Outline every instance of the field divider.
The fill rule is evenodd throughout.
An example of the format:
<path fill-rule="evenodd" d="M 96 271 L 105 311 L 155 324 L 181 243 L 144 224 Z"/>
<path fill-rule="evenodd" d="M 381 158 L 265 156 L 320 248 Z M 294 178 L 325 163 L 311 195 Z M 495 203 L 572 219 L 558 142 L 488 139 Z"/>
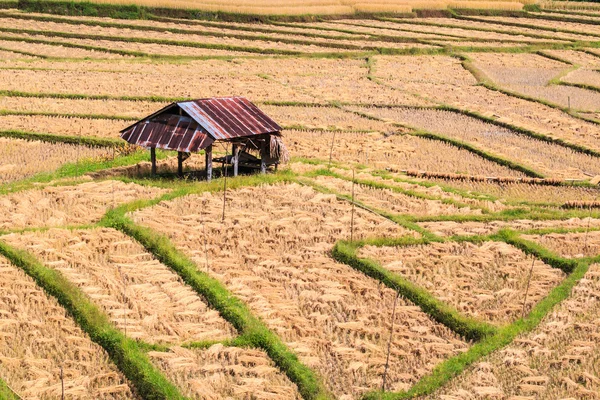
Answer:
<path fill-rule="evenodd" d="M 360 258 L 356 255 L 358 251 L 363 246 L 371 244 L 377 246 L 392 246 L 422 244 L 429 243 L 425 238 L 421 240 L 409 238 L 413 240 L 381 239 L 371 241 L 367 240 L 358 242 L 338 241 L 333 248 L 331 253 L 333 258 L 363 273 L 368 276 L 381 282 L 418 306 L 433 319 L 470 341 L 479 341 L 488 336 L 494 335 L 498 329 L 490 324 L 463 315 L 453 307 L 437 299 L 428 291 L 397 274 L 389 271 L 372 259 Z"/>
<path fill-rule="evenodd" d="M 278 336 L 269 329 L 263 321 L 253 315 L 248 307 L 237 297 L 230 292 L 222 283 L 199 270 L 196 264 L 176 248 L 167 237 L 156 233 L 149 229 L 135 223 L 125 215 L 126 208 L 117 208 L 108 212 L 102 222 L 103 226 L 111 227 L 120 231 L 131 237 L 140 243 L 161 262 L 169 267 L 179 275 L 185 283 L 189 285 L 228 321 L 253 345 L 264 350 L 275 363 L 297 386 L 304 399 L 326 399 L 330 397 L 317 374 L 300 362 L 297 357 L 283 342 Z"/>
<path fill-rule="evenodd" d="M 462 373 L 471 365 L 481 360 L 486 356 L 510 344 L 518 336 L 533 331 L 553 308 L 569 297 L 573 288 L 584 276 L 587 271 L 592 260 L 566 260 L 552 254 L 544 248 L 538 245 L 530 246 L 531 242 L 523 241 L 517 232 L 505 229 L 501 234 L 480 238 L 486 240 L 500 240 L 512 245 L 525 242 L 527 246 L 519 247 L 524 252 L 538 258 L 538 254 L 547 258 L 543 261 L 555 268 L 562 269 L 563 263 L 568 261 L 570 270 L 564 280 L 557 286 L 552 289 L 549 294 L 536 304 L 526 316 L 500 328 L 494 333 L 473 344 L 467 351 L 449 359 L 436 366 L 431 373 L 422 378 L 408 390 L 399 392 L 391 392 L 373 391 L 365 394 L 362 400 L 396 400 L 411 399 L 432 394 L 448 382 Z M 480 240 L 477 238 L 465 238 L 469 241 Z"/>
<path fill-rule="evenodd" d="M 469 143 L 451 138 L 424 130 L 405 124 L 395 122 L 391 125 L 411 130 L 405 134 L 443 142 L 458 148 L 466 150 L 479 156 L 495 163 L 523 173 L 527 176 L 535 178 L 544 178 L 544 175 L 527 167 L 505 158 L 490 153 L 484 150 L 478 148 Z M 345 110 L 367 118 L 381 121 L 383 120 L 367 113 L 345 109 Z"/>
<path fill-rule="evenodd" d="M 573 34 L 578 35 L 582 35 L 582 32 L 575 31 L 571 30 L 558 28 L 554 28 L 543 26 L 538 25 L 515 22 L 501 21 L 488 20 L 476 17 L 456 14 L 453 17 L 460 20 L 478 22 L 490 24 L 498 24 L 516 27 L 531 29 L 542 31 L 560 33 Z M 600 34 L 595 33 L 585 32 L 585 35 L 600 38 Z"/>
<path fill-rule="evenodd" d="M 437 109 L 456 113 L 480 120 L 484 122 L 510 130 L 522 135 L 538 140 L 573 150 L 575 152 L 584 154 L 596 157 L 600 157 L 600 151 L 593 150 L 584 146 L 566 141 L 560 138 L 556 138 L 535 132 L 529 129 L 520 127 L 511 123 L 503 122 L 493 118 L 487 117 L 477 112 L 448 105 L 440 105 Z"/>
<path fill-rule="evenodd" d="M 59 37 L 69 39 L 79 39 L 102 40 L 118 42 L 128 42 L 148 44 L 157 44 L 184 47 L 234 51 L 275 55 L 289 55 L 300 56 L 306 53 L 297 51 L 273 49 L 264 49 L 252 47 L 203 43 L 199 42 L 133 37 L 123 37 L 106 35 L 86 34 L 80 34 L 64 32 L 23 29 L 7 28 L 1 27 L 0 32 L 6 32 L 18 34 L 34 35 L 38 35 L 50 37 Z M 85 45 L 80 45 L 67 42 L 56 42 L 16 37 L 4 37 L 3 35 L 0 39 L 4 40 L 21 41 L 59 45 L 63 44 L 67 47 L 75 47 L 118 54 L 152 58 L 195 59 L 199 57 L 182 56 L 176 55 L 172 56 L 151 54 L 137 51 L 108 49 Z"/>
<path fill-rule="evenodd" d="M 33 141 L 40 141 L 50 143 L 61 143 L 77 145 L 82 145 L 92 147 L 123 148 L 127 147 L 127 143 L 121 140 L 117 139 L 102 138 L 85 136 L 76 136 L 58 135 L 33 132 L 26 132 L 18 130 L 0 130 L 0 137 Z"/>
<path fill-rule="evenodd" d="M 442 202 L 444 204 L 456 206 L 457 208 L 471 207 L 470 205 L 451 199 L 445 199 L 439 196 L 433 196 L 411 190 L 403 189 L 399 187 L 388 185 L 384 183 L 356 178 L 355 177 L 354 182 L 359 185 L 366 186 L 375 189 L 390 190 L 393 192 L 401 194 L 418 199 L 438 201 Z M 351 182 L 354 180 L 353 179 L 344 175 L 325 169 L 321 169 L 308 174 L 307 177 L 316 176 L 329 176 L 346 181 Z M 480 208 L 484 214 L 489 213 L 489 210 Z"/>
<path fill-rule="evenodd" d="M 600 125 L 600 121 L 595 119 L 582 116 L 576 111 L 552 102 L 508 90 L 497 85 L 481 70 L 475 66 L 471 59 L 463 54 L 456 55 L 462 62 L 462 66 L 473 75 L 480 85 L 486 88 L 486 89 L 498 92 L 508 96 L 540 104 L 561 111 L 570 116 L 577 119 L 598 125 Z"/>
<path fill-rule="evenodd" d="M 444 239 L 421 227 L 410 218 L 405 215 L 394 214 L 386 211 L 368 206 L 363 202 L 356 199 L 352 200 L 351 196 L 343 194 L 328 188 L 315 182 L 309 178 L 297 178 L 296 180 L 299 184 L 312 187 L 315 190 L 322 193 L 335 195 L 339 199 L 355 205 L 355 206 L 373 214 L 384 218 L 409 230 L 415 231 L 420 234 L 429 241 L 434 242 L 442 242 Z"/>
<path fill-rule="evenodd" d="M 132 383 L 142 397 L 146 399 L 185 399 L 178 389 L 159 372 L 152 364 L 145 352 L 136 340 L 128 338 L 111 323 L 108 318 L 82 291 L 59 272 L 44 265 L 32 255 L 25 251 L 17 249 L 0 240 L 0 253 L 31 277 L 46 292 L 55 298 L 71 315 L 84 332 L 88 334 L 92 341 L 103 347 L 117 367 Z"/>
<path fill-rule="evenodd" d="M 4 399 L 5 400 L 22 400 L 22 397 L 15 392 L 4 380 L 0 378 L 0 398 Z"/>
<path fill-rule="evenodd" d="M 74 118 L 87 119 L 98 120 L 96 119 L 105 120 L 128 121 L 136 121 L 140 119 L 136 117 L 123 116 L 119 115 L 97 114 L 61 113 L 56 112 L 34 111 L 20 111 L 16 110 L 0 109 L 0 116 L 39 116 L 59 118 Z"/>
<path fill-rule="evenodd" d="M 560 269 L 567 274 L 572 273 L 577 267 L 578 262 L 573 259 L 566 259 L 555 254 L 544 247 L 534 242 L 522 238 L 520 233 L 516 231 L 508 229 L 503 229 L 489 237 L 499 240 L 518 248 L 527 254 L 531 255 L 539 259 L 555 268 Z"/>

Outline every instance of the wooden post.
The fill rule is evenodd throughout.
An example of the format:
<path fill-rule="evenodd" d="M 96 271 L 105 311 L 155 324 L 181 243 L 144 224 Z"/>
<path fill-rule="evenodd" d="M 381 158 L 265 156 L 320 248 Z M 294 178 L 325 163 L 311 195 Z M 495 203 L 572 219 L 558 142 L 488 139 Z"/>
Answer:
<path fill-rule="evenodd" d="M 205 157 L 206 175 L 207 181 L 211 181 L 212 177 L 212 144 L 205 149 Z"/>
<path fill-rule="evenodd" d="M 265 174 L 266 173 L 266 169 L 267 145 L 267 140 L 270 140 L 270 136 L 267 136 L 264 141 L 261 142 L 260 154 L 261 158 L 261 165 L 260 170 L 261 168 L 261 173 Z"/>
<path fill-rule="evenodd" d="M 150 148 L 151 166 L 151 172 L 152 176 L 155 176 L 157 172 L 156 161 L 156 152 L 154 147 L 152 147 Z"/>
<path fill-rule="evenodd" d="M 179 177 L 183 177 L 183 154 L 182 152 L 178 152 L 178 175 Z"/>
<path fill-rule="evenodd" d="M 233 144 L 232 147 L 233 167 L 233 173 L 234 177 L 238 176 L 239 162 L 239 147 L 237 144 Z"/>

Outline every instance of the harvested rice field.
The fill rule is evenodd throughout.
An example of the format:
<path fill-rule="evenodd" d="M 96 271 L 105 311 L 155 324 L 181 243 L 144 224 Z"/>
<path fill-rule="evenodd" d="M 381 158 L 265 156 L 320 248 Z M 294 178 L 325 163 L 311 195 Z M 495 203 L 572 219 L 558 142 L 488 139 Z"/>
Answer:
<path fill-rule="evenodd" d="M 524 165 L 549 177 L 572 178 L 600 175 L 600 161 L 597 157 L 589 156 L 561 146 L 532 138 L 520 133 L 458 113 L 446 111 L 402 108 L 386 109 L 375 109 L 363 108 L 357 110 L 367 114 L 396 121 L 403 124 L 471 144 L 476 147 L 507 159 L 518 159 Z M 594 138 L 587 138 L 591 142 L 595 142 Z"/>
<path fill-rule="evenodd" d="M 161 189 L 146 187 L 132 183 L 124 183 L 120 181 L 106 180 L 108 181 L 90 182 L 67 186 L 49 186 L 39 189 L 34 189 L 18 193 L 13 193 L 0 196 L 0 229 L 4 230 L 34 227 L 57 227 L 71 225 L 82 225 L 99 221 L 107 210 L 120 204 L 139 199 L 156 197 L 166 191 Z"/>
<path fill-rule="evenodd" d="M 559 255 L 566 258 L 593 257 L 599 255 L 600 251 L 599 245 L 600 243 L 600 231 L 587 231 L 579 233 L 551 233 L 543 235 L 524 235 L 523 239 L 531 240 L 541 245 Z"/>
<path fill-rule="evenodd" d="M 133 215 L 135 221 L 169 236 L 177 246 L 200 264 L 205 265 L 205 254 L 194 246 L 206 231 L 210 274 L 216 277 L 247 303 L 299 356 L 302 361 L 313 367 L 323 375 L 329 388 L 338 395 L 358 395 L 381 384 L 378 374 L 385 365 L 385 349 L 388 340 L 394 296 L 392 291 L 346 266 L 330 259 L 326 254 L 336 239 L 348 237 L 350 220 L 346 204 L 329 195 L 318 194 L 312 188 L 295 185 L 243 189 L 232 193 L 227 213 L 236 216 L 224 225 L 210 221 L 221 212 L 220 197 L 208 195 L 186 197 L 138 212 Z M 467 344 L 443 326 L 433 321 L 408 300 L 398 300 L 401 305 L 395 316 L 393 341 L 397 351 L 391 355 L 394 362 L 390 364 L 390 385 L 398 389 L 407 388 L 423 373 L 445 358 L 465 350 Z M 354 237 L 400 235 L 409 233 L 390 222 L 358 209 L 354 218 L 358 229 Z M 277 232 L 277 240 L 270 240 L 263 249 L 251 245 L 269 232 Z M 236 235 L 236 246 L 218 239 L 225 230 Z M 203 214 L 186 212 L 199 206 L 203 209 Z M 412 342 L 418 343 L 419 351 L 409 349 Z M 280 204 L 276 211 L 268 207 L 275 202 Z M 274 212 L 278 217 L 275 225 L 270 221 Z M 254 233 L 245 229 L 250 225 L 254 226 Z M 430 349 L 424 359 L 423 349 Z"/>
<path fill-rule="evenodd" d="M 387 0 L 379 4 L 346 0 L 237 0 L 225 7 L 216 0 L 171 3 L 136 0 L 133 8 L 118 0 L 102 0 L 103 5 L 15 1 L 0 11 L 0 273 L 0 399 L 62 399 L 67 399 L 354 400 L 378 398 L 435 399 L 594 399 L 600 387 L 598 311 L 600 240 L 600 6 L 591 3 L 521 0 L 513 2 Z M 262 175 L 260 157 L 269 164 Z"/>
<path fill-rule="evenodd" d="M 354 186 L 355 200 L 371 208 L 389 211 L 393 213 L 413 215 L 415 216 L 434 215 L 471 214 L 480 214 L 482 210 L 472 209 L 466 206 L 462 207 L 452 204 L 446 204 L 439 200 L 433 200 L 416 197 L 392 189 L 382 188 L 378 188 L 363 184 L 353 185 L 351 181 L 327 176 L 319 176 L 313 180 L 315 184 L 326 188 L 336 193 L 342 194 L 347 196 L 351 194 Z"/>
<path fill-rule="evenodd" d="M 496 233 L 502 229 L 511 229 L 523 231 L 529 230 L 550 229 L 585 229 L 589 228 L 596 229 L 600 228 L 600 219 L 589 218 L 573 218 L 565 220 L 542 220 L 538 221 L 530 220 L 499 221 L 477 222 L 436 221 L 434 222 L 420 222 L 419 225 L 424 228 L 437 235 L 445 237 L 456 236 L 464 236 L 487 235 Z M 589 249 L 593 251 L 593 246 Z M 588 233 L 591 235 L 592 231 Z"/>
<path fill-rule="evenodd" d="M 2 165 L 0 165 L 0 184 L 6 183 L 30 177 L 43 172 L 52 172 L 66 163 L 110 156 L 112 151 L 106 149 L 89 147 L 80 145 L 64 144 L 60 143 L 52 144 L 45 143 L 38 141 L 29 141 L 16 139 L 0 138 L 0 159 L 2 159 Z"/>
<path fill-rule="evenodd" d="M 386 269 L 395 273 L 426 289 L 439 299 L 457 308 L 460 312 L 473 317 L 499 324 L 506 323 L 522 317 L 523 312 L 529 312 L 533 306 L 564 278 L 564 273 L 529 257 L 521 251 L 505 243 L 495 242 L 486 242 L 480 245 L 465 243 L 439 243 L 419 246 L 399 247 L 380 247 L 368 246 L 360 250 L 359 256 L 376 260 Z"/>
<path fill-rule="evenodd" d="M 523 177 L 523 173 L 490 161 L 476 154 L 440 141 L 404 134 L 402 128 L 391 125 L 385 133 L 379 132 L 343 131 L 339 132 L 318 130 L 288 130 L 287 146 L 297 157 L 327 160 L 331 154 L 334 161 L 338 162 L 365 165 L 374 169 L 407 170 L 420 170 L 436 172 L 447 172 L 472 175 L 501 176 Z"/>
<path fill-rule="evenodd" d="M 424 398 L 430 399 L 473 398 L 533 397 L 539 399 L 576 398 L 594 398 L 600 389 L 597 370 L 599 330 L 598 326 L 599 310 L 600 269 L 598 264 L 593 264 L 583 278 L 573 290 L 572 296 L 550 313 L 534 331 L 517 337 L 511 345 L 481 360 L 446 387 Z"/>
<path fill-rule="evenodd" d="M 82 291 L 101 306 L 110 317 L 113 323 L 126 333 L 128 337 L 154 343 L 172 343 L 195 342 L 206 340 L 222 340 L 232 336 L 234 329 L 213 310 L 209 310 L 201 298 L 182 282 L 175 273 L 155 259 L 138 244 L 119 232 L 109 229 L 75 230 L 50 229 L 49 231 L 7 235 L 0 237 L 3 241 L 34 254 L 48 266 L 59 271 L 69 279 L 81 287 Z"/>
<path fill-rule="evenodd" d="M 301 399 L 296 387 L 287 377 L 280 372 L 264 352 L 260 350 L 235 347 L 226 347 L 219 343 L 213 345 L 206 349 L 189 349 L 176 346 L 171 348 L 169 352 L 150 351 L 149 356 L 154 364 L 167 376 L 181 388 L 183 393 L 190 398 L 197 399 L 218 398 L 287 399 Z"/>
<path fill-rule="evenodd" d="M 4 258 L 0 257 L 1 284 L 0 289 L 0 312 L 2 316 L 0 330 L 0 375 L 11 387 L 14 391 L 24 398 L 56 398 L 61 396 L 61 386 L 60 371 L 62 367 L 64 376 L 65 396 L 76 398 L 138 399 L 130 384 L 118 370 L 101 347 L 92 342 L 54 298 L 49 297 L 33 280 Z"/>

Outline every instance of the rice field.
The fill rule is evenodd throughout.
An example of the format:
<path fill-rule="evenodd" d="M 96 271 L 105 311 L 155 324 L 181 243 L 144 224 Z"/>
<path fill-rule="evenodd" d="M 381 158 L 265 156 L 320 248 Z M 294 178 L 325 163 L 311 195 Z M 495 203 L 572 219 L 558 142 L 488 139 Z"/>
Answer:
<path fill-rule="evenodd" d="M 512 246 L 497 242 L 489 242 L 479 245 L 468 243 L 443 243 L 419 246 L 399 247 L 380 247 L 368 246 L 360 250 L 359 256 L 376 260 L 386 269 L 402 276 L 432 292 L 437 298 L 456 307 L 459 311 L 474 317 L 500 324 L 518 319 L 564 278 L 562 271 L 554 269 L 540 261 L 536 265 L 535 260 Z M 524 297 L 527 290 L 528 296 Z"/>
<path fill-rule="evenodd" d="M 122 0 L 103 0 L 104 6 L 72 4 L 59 15 L 41 4 L 27 13 L 22 2 L 0 12 L 0 382 L 0 398 L 51 399 L 64 398 L 136 399 L 153 398 L 302 400 L 348 400 L 379 397 L 424 399 L 595 399 L 599 388 L 598 357 L 600 122 L 598 91 L 600 84 L 600 7 L 592 3 L 511 1 L 323 0 L 135 1 L 145 9 L 121 8 Z M 157 175 L 152 175 L 149 151 L 134 146 L 115 147 L 122 129 L 176 101 L 220 96 L 245 96 L 281 126 L 283 140 L 292 159 L 262 176 L 242 167 L 237 178 L 220 160 L 213 163 L 213 181 L 205 181 L 205 153 L 191 153 L 183 164 L 183 179 L 178 178 L 176 153 L 157 150 Z M 217 142 L 212 156 L 226 156 L 232 144 Z"/>
<path fill-rule="evenodd" d="M 123 375 L 110 360 L 107 354 L 82 331 L 55 299 L 50 297 L 28 276 L 2 257 L 0 261 L 2 276 L 0 311 L 3 315 L 0 330 L 1 351 L 0 356 L 0 374 L 17 394 L 25 398 L 55 398 L 61 395 L 60 371 L 62 367 L 64 375 L 65 395 L 75 397 L 99 397 L 109 399 L 135 399 L 139 398 Z"/>

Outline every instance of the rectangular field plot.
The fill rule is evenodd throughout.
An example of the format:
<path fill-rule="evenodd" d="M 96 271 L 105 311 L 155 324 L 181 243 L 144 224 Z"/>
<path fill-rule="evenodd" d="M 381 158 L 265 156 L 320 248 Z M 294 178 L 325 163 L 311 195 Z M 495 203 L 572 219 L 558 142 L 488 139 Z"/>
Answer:
<path fill-rule="evenodd" d="M 583 51 L 567 50 L 544 50 L 543 53 L 560 58 L 582 67 L 592 69 L 600 67 L 600 57 L 595 56 L 587 53 Z M 569 80 L 564 78 L 563 78 L 563 80 Z"/>
<path fill-rule="evenodd" d="M 67 163 L 85 159 L 100 157 L 107 155 L 106 149 L 67 144 L 53 144 L 37 141 L 29 141 L 17 139 L 0 138 L 0 185 L 9 182 L 29 177 L 42 172 L 50 172 Z"/>
<path fill-rule="evenodd" d="M 103 349 L 91 341 L 67 314 L 54 298 L 48 297 L 42 289 L 38 287 L 32 279 L 0 256 L 0 351 L 0 377 L 7 382 L 18 395 L 25 399 L 57 399 L 61 397 L 60 367 L 64 369 L 65 398 L 138 399 L 125 378 L 112 363 Z"/>
<path fill-rule="evenodd" d="M 549 85 L 551 79 L 558 77 L 569 70 L 570 66 L 541 56 L 528 54 L 511 55 L 485 54 L 477 54 L 474 58 L 476 66 L 500 86 L 506 89 L 567 107 L 590 112 L 599 111 L 600 93 L 584 89 L 559 85 Z"/>
<path fill-rule="evenodd" d="M 466 242 L 462 243 L 449 242 L 405 247 L 382 247 L 366 246 L 359 251 L 359 256 L 376 260 L 385 268 L 428 290 L 437 298 L 453 306 L 466 315 L 493 323 L 502 324 L 513 321 L 521 317 L 524 302 L 526 297 L 525 308 L 527 312 L 565 277 L 562 271 L 553 268 L 539 260 L 535 262 L 529 288 L 528 280 L 533 259 L 520 250 L 502 242 L 486 242 L 480 245 Z M 528 296 L 525 295 L 528 286 Z"/>
<path fill-rule="evenodd" d="M 369 119 L 350 112 L 345 111 L 335 107 L 325 107 L 313 106 L 309 107 L 299 106 L 285 106 L 261 105 L 260 107 L 266 114 L 270 116 L 282 126 L 301 126 L 305 128 L 318 130 L 325 129 L 333 129 L 351 131 L 372 131 L 387 132 L 391 127 L 387 123 Z M 285 137 L 294 138 L 299 132 L 286 130 L 283 133 Z"/>
<path fill-rule="evenodd" d="M 0 117 L 0 122 L 2 129 L 41 133 L 79 137 L 95 137 L 119 139 L 119 131 L 125 128 L 134 121 L 128 121 L 105 119 L 97 119 L 66 117 L 58 117 L 34 115 L 4 115 Z"/>
<path fill-rule="evenodd" d="M 79 70 L 75 71 L 55 70 L 32 71 L 24 70 L 0 70 L 0 89 L 42 93 L 72 93 L 94 95 L 123 96 L 157 96 L 198 98 L 207 93 L 211 93 L 214 97 L 223 96 L 229 96 L 233 93 L 245 93 L 248 98 L 254 101 L 265 100 L 304 101 L 311 102 L 315 97 L 299 93 L 279 83 L 253 75 L 243 74 L 228 74 L 223 72 L 218 75 L 203 75 L 191 80 L 186 76 L 177 75 L 175 71 L 168 74 L 156 73 L 140 74 L 133 72 L 106 72 Z M 229 65 L 223 64 L 224 71 L 228 70 Z"/>
<path fill-rule="evenodd" d="M 571 178 L 584 178 L 594 175 L 600 175 L 600 158 L 576 152 L 562 146 L 531 138 L 525 135 L 464 115 L 455 112 L 425 109 L 395 108 L 391 109 L 375 108 L 362 108 L 361 111 L 383 118 L 389 118 L 402 123 L 450 138 L 469 143 L 478 148 L 517 162 L 550 177 Z M 590 142 L 597 142 L 600 147 L 600 136 L 595 138 L 589 137 Z"/>
<path fill-rule="evenodd" d="M 522 99 L 480 86 L 445 83 L 434 76 L 452 76 L 442 70 L 436 73 L 431 73 L 427 67 L 410 69 L 405 73 L 393 68 L 384 69 L 382 64 L 377 67 L 376 73 L 377 77 L 393 76 L 393 86 L 401 89 L 405 92 L 417 94 L 429 100 L 450 105 L 464 110 L 475 111 L 487 117 L 494 118 L 501 122 L 513 124 L 553 138 L 557 138 L 591 148 L 600 149 L 600 127 L 596 124 L 573 117 L 562 111 L 536 102 Z M 444 78 L 451 82 L 453 78 Z M 460 67 L 457 59 L 455 64 Z"/>
<path fill-rule="evenodd" d="M 56 269 L 74 283 L 107 313 L 113 323 L 129 337 L 155 343 L 181 343 L 185 341 L 221 340 L 231 337 L 234 333 L 233 327 L 220 317 L 217 311 L 210 310 L 202 299 L 167 267 L 155 259 L 140 245 L 118 231 L 97 228 L 90 230 L 66 230 L 52 229 L 48 231 L 6 235 L 0 238 L 11 245 L 29 251 L 50 267 Z"/>
<path fill-rule="evenodd" d="M 366 185 L 356 184 L 354 188 L 355 196 L 355 201 L 361 202 L 367 206 L 397 214 L 407 214 L 419 216 L 432 215 L 478 214 L 482 214 L 480 209 L 472 209 L 468 207 L 460 207 L 450 204 L 446 204 L 439 200 L 432 200 L 419 198 L 400 193 L 395 192 L 390 189 L 384 189 L 374 188 Z M 328 176 L 320 176 L 312 180 L 317 184 L 332 190 L 338 193 L 350 196 L 352 192 L 352 182 L 345 180 Z"/>
<path fill-rule="evenodd" d="M 205 350 L 193 349 L 186 349 L 176 346 L 171 348 L 169 352 L 163 352 L 153 351 L 149 352 L 150 359 L 168 378 L 180 387 L 184 395 L 194 399 L 238 399 L 283 400 L 301 399 L 296 387 L 284 374 L 278 371 L 274 364 L 262 350 L 231 347 L 225 347 L 220 344 L 216 344 Z"/>
<path fill-rule="evenodd" d="M 72 186 L 63 186 L 49 187 L 0 196 L 0 229 L 4 230 L 31 227 L 58 226 L 93 223 L 99 220 L 109 208 L 124 203 L 139 199 L 156 197 L 167 191 L 162 189 L 146 187 L 131 183 L 125 183 L 118 181 L 103 181 L 99 182 L 90 182 Z"/>
<path fill-rule="evenodd" d="M 351 268 L 333 261 L 327 254 L 336 240 L 350 237 L 351 204 L 336 200 L 335 196 L 319 194 L 310 188 L 292 184 L 248 188 L 228 192 L 225 221 L 221 223 L 222 193 L 184 197 L 133 213 L 133 219 L 139 223 L 166 235 L 183 251 L 195 260 L 199 268 L 206 268 L 240 298 L 299 355 L 300 360 L 319 371 L 336 396 L 349 395 L 355 396 L 380 387 L 385 360 L 395 293 Z M 415 305 L 400 297 L 396 311 L 388 381 L 395 390 L 407 388 L 441 361 L 466 349 L 466 343 L 442 325 L 435 323 Z M 375 236 L 400 236 L 410 234 L 405 229 L 363 210 L 356 209 L 354 239 Z M 205 239 L 208 246 L 208 266 L 203 248 Z"/>
<path fill-rule="evenodd" d="M 506 228 L 518 230 L 564 228 L 568 229 L 579 228 L 585 228 L 589 226 L 593 228 L 600 228 L 600 219 L 590 218 L 572 218 L 565 220 L 541 220 L 537 221 L 531 220 L 499 221 L 477 222 L 464 222 L 446 221 L 424 222 L 419 223 L 420 226 L 432 232 L 437 235 L 446 237 L 455 236 L 489 235 Z"/>
<path fill-rule="evenodd" d="M 87 59 L 91 58 L 102 59 L 123 59 L 132 57 L 107 52 L 90 50 L 78 48 L 73 48 L 40 43 L 31 43 L 27 41 L 0 40 L 0 48 L 14 50 L 37 55 L 44 57 L 61 58 L 72 58 Z M 11 35 L 4 34 L 1 38 L 10 37 L 28 39 L 32 38 L 31 36 Z M 56 38 L 37 37 L 42 40 L 53 40 Z"/>
<path fill-rule="evenodd" d="M 493 21 L 489 17 L 487 21 L 475 21 L 471 20 L 462 22 L 455 19 L 447 18 L 429 18 L 425 21 L 432 25 L 429 29 L 438 30 L 449 33 L 456 32 L 460 32 L 460 35 L 468 35 L 473 37 L 490 34 L 503 35 L 507 38 L 527 40 L 535 40 L 534 37 L 541 35 L 548 37 L 552 40 L 570 41 L 574 40 L 585 41 L 596 41 L 597 37 L 588 35 L 586 29 L 578 30 L 579 33 L 546 31 L 541 31 L 535 28 L 511 26 Z M 484 31 L 487 29 L 499 30 L 505 33 L 488 33 Z M 445 28 L 439 26 L 439 24 L 449 26 Z M 542 38 L 543 41 L 549 41 L 545 38 Z M 473 31 L 472 28 L 480 28 Z M 477 17 L 480 20 L 485 18 Z"/>
<path fill-rule="evenodd" d="M 519 203 L 523 202 L 543 204 L 547 203 L 551 203 L 556 206 L 560 206 L 570 199 L 575 199 L 583 201 L 596 201 L 600 193 L 598 189 L 594 188 L 578 186 L 569 186 L 565 185 L 559 186 L 528 184 L 509 182 L 475 181 L 450 179 L 448 180 L 442 179 L 427 179 L 427 181 L 441 184 L 475 193 L 480 193 L 490 195 L 511 203 Z"/>
<path fill-rule="evenodd" d="M 517 337 L 512 344 L 493 353 L 471 367 L 437 392 L 426 398 L 439 400 L 458 398 L 532 398 L 546 400 L 573 398 L 580 399 L 594 399 L 600 391 L 600 376 L 598 371 L 600 324 L 600 265 L 594 264 L 573 290 L 571 296 L 550 312 L 540 325 L 530 333 Z"/>
<path fill-rule="evenodd" d="M 479 209 L 483 208 L 495 212 L 507 209 L 508 207 L 498 200 L 493 201 L 481 198 L 465 197 L 455 193 L 446 191 L 439 186 L 427 186 L 411 182 L 394 179 L 385 178 L 368 173 L 364 171 L 355 172 L 355 179 L 358 181 L 362 180 L 370 182 L 374 182 L 412 192 L 422 195 L 438 198 L 442 200 L 449 200 L 468 205 L 472 208 Z M 349 179 L 352 179 L 352 172 L 349 170 L 331 167 L 332 171 Z M 392 176 L 405 178 L 406 176 L 395 174 Z"/>
<path fill-rule="evenodd" d="M 390 130 L 387 134 L 358 132 L 334 132 L 326 132 L 318 130 L 307 131 L 301 130 L 290 130 L 284 131 L 284 138 L 286 145 L 294 156 L 325 160 L 329 158 L 332 149 L 332 161 L 348 163 L 356 163 L 379 169 L 408 170 L 422 170 L 432 172 L 448 172 L 474 175 L 523 177 L 524 174 L 493 162 L 466 150 L 458 148 L 442 142 L 403 134 L 400 128 L 390 126 Z"/>
<path fill-rule="evenodd" d="M 600 231 L 589 231 L 591 232 L 569 233 L 552 233 L 541 235 L 524 235 L 522 238 L 533 241 L 541 245 L 562 257 L 568 258 L 583 257 L 594 257 L 600 254 Z"/>
<path fill-rule="evenodd" d="M 0 109 L 21 112 L 34 112 L 68 114 L 73 114 L 118 116 L 122 116 L 140 119 L 167 105 L 166 103 L 137 101 L 113 100 L 68 99 L 44 98 L 32 98 L 5 96 L 0 98 Z M 120 129 L 115 132 L 111 132 L 113 137 L 118 137 L 118 132 Z M 125 127 L 129 122 L 121 120 L 121 124 Z M 34 126 L 29 125 L 26 130 L 33 130 Z M 45 129 L 45 126 L 35 126 L 40 130 Z M 79 135 L 79 129 L 75 132 Z M 88 119 L 86 121 L 93 122 Z"/>

